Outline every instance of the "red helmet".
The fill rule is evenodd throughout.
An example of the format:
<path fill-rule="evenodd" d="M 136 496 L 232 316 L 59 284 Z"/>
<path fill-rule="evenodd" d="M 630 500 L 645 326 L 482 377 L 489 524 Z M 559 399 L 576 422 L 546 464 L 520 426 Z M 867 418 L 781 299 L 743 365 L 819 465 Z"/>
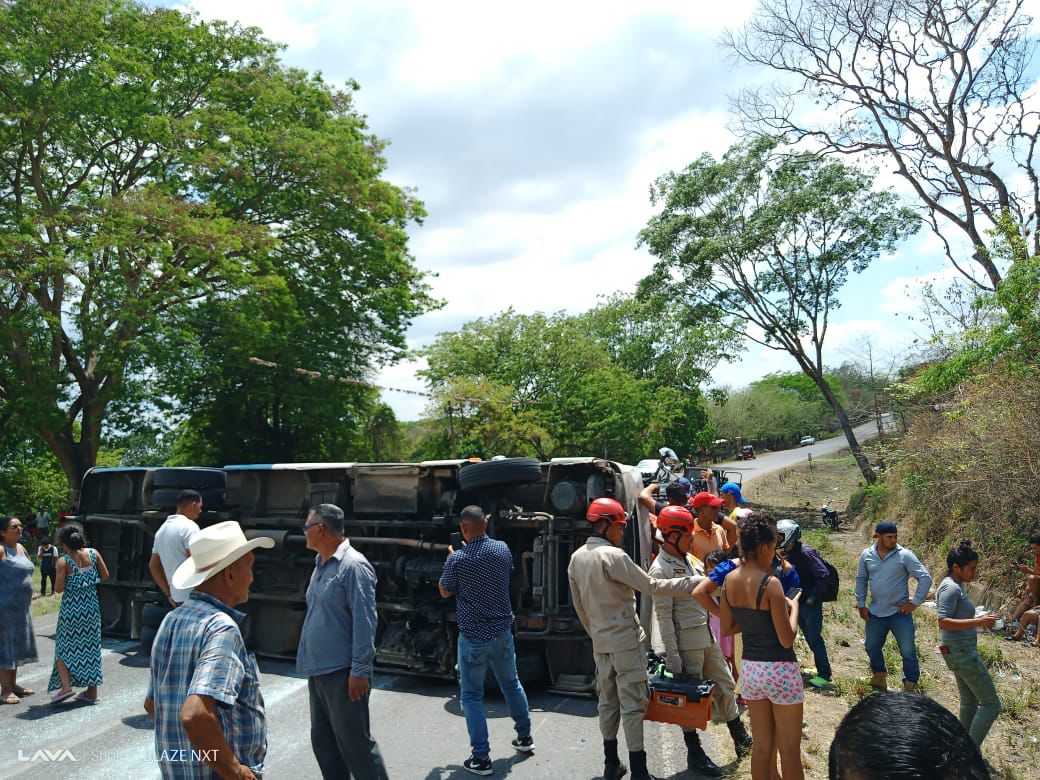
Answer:
<path fill-rule="evenodd" d="M 595 523 L 599 521 L 606 520 L 610 523 L 615 523 L 623 525 L 627 524 L 627 516 L 621 504 L 614 499 L 608 498 L 597 498 L 591 502 L 587 510 L 586 517 L 587 521 L 591 523 Z"/>
<path fill-rule="evenodd" d="M 692 515 L 687 508 L 679 506 L 670 505 L 663 508 L 657 518 L 657 526 L 664 536 L 673 531 L 683 533 L 692 532 L 694 520 Z"/>

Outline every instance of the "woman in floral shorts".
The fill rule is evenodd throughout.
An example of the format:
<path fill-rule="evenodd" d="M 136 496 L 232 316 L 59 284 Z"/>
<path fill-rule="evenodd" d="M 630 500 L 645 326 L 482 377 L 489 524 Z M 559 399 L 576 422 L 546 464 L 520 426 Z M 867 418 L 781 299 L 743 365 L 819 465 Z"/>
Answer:
<path fill-rule="evenodd" d="M 742 632 L 744 646 L 741 667 L 743 697 L 748 703 L 754 745 L 751 762 L 752 780 L 767 780 L 775 774 L 774 750 L 779 754 L 784 780 L 803 780 L 804 776 L 800 753 L 804 693 L 801 675 L 793 647 L 798 625 L 798 596 L 787 600 L 778 579 L 770 571 L 775 552 L 776 532 L 764 515 L 754 513 L 745 520 L 739 534 L 745 562 L 726 577 L 721 606 L 722 633 Z"/>

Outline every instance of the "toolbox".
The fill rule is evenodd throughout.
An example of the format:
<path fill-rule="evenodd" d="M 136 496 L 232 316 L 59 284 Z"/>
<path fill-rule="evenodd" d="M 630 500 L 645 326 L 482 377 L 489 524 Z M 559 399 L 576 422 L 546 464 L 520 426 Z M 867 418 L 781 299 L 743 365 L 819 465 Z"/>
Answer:
<path fill-rule="evenodd" d="M 650 698 L 646 713 L 645 720 L 674 724 L 687 728 L 706 729 L 711 717 L 711 695 L 716 683 L 687 675 L 665 675 L 659 672 L 649 677 Z"/>

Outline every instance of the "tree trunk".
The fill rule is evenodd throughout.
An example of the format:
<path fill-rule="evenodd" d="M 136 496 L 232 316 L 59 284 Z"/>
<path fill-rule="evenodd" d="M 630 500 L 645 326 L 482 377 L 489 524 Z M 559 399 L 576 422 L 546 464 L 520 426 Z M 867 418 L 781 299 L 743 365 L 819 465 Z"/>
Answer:
<path fill-rule="evenodd" d="M 45 441 L 61 466 L 68 483 L 70 502 L 75 504 L 85 473 L 96 464 L 99 442 L 82 439 L 77 443 L 68 432 L 56 432 L 51 429 L 37 428 L 38 432 Z"/>
<path fill-rule="evenodd" d="M 874 484 L 877 478 L 854 433 L 846 412 L 822 374 L 813 373 L 809 375 L 817 385 L 834 412 L 845 435 L 851 451 L 867 484 Z"/>

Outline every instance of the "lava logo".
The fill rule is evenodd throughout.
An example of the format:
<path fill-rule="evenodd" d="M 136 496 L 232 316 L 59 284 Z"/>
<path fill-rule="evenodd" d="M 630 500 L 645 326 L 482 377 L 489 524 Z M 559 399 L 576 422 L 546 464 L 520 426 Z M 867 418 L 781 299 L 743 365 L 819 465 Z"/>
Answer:
<path fill-rule="evenodd" d="M 18 761 L 23 762 L 46 762 L 77 761 L 77 759 L 71 751 L 63 749 L 61 750 L 39 750 L 35 751 L 30 755 L 26 755 L 21 748 L 18 751 Z"/>

